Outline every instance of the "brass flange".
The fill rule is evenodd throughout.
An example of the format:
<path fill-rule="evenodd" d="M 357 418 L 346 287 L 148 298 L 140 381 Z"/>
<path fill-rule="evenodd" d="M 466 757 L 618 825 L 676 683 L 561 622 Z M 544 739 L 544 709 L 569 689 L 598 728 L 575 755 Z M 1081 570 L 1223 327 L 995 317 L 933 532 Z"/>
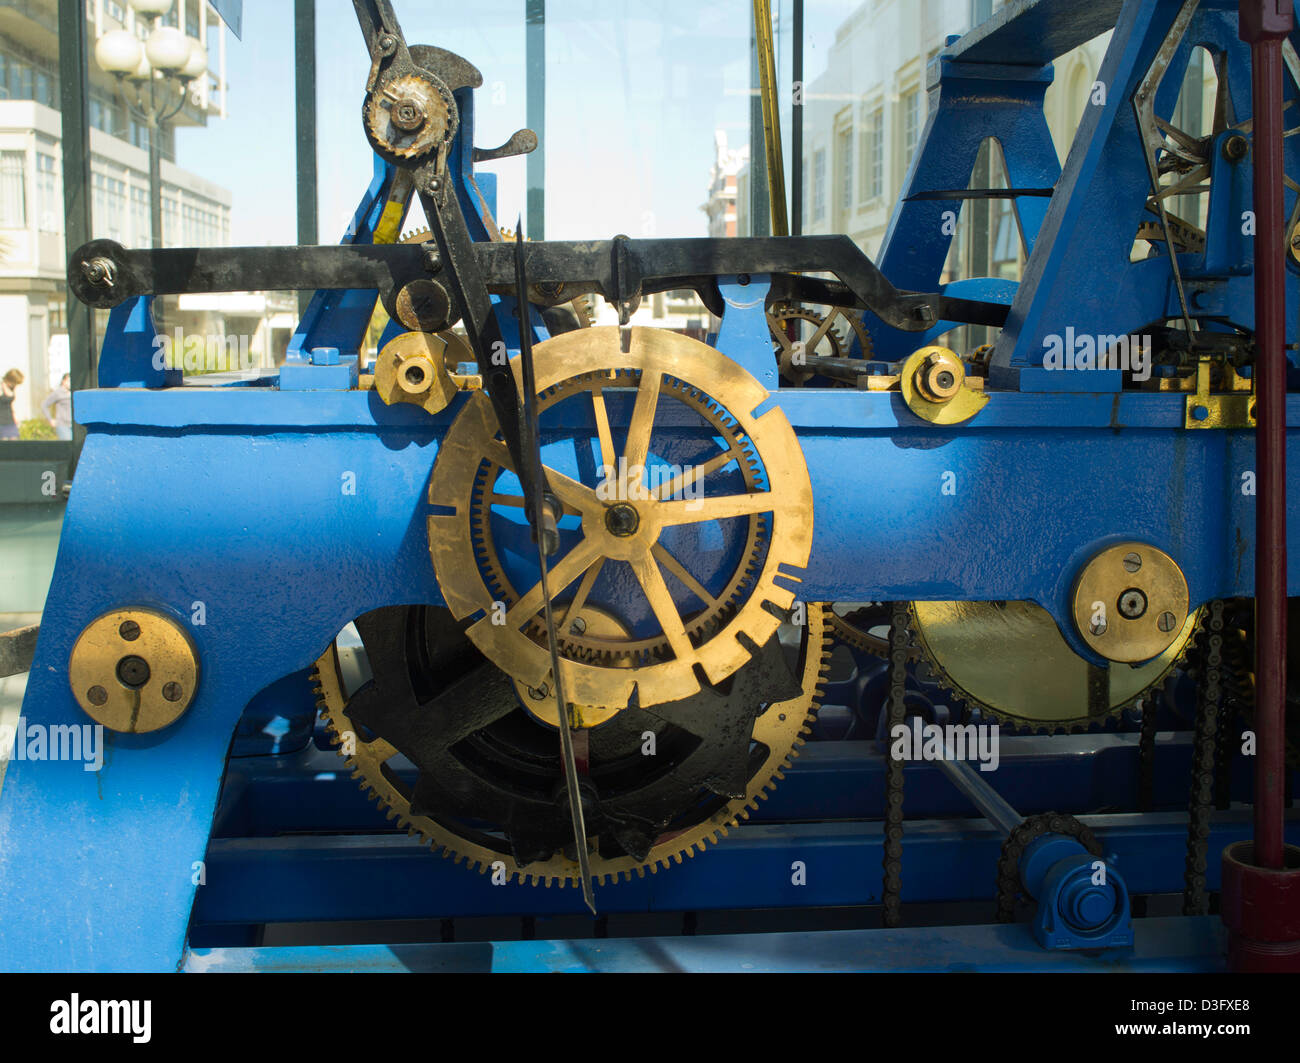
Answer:
<path fill-rule="evenodd" d="M 905 402 L 915 415 L 933 423 L 947 425 L 962 423 L 974 416 L 988 401 L 988 395 L 968 381 L 962 360 L 950 349 L 940 346 L 928 346 L 915 352 L 905 361 L 900 375 L 899 386 Z"/>
<path fill-rule="evenodd" d="M 126 733 L 149 733 L 169 726 L 189 708 L 197 691 L 199 667 L 196 651 L 186 631 L 172 618 L 151 609 L 135 607 L 115 610 L 101 616 L 83 629 L 72 650 L 69 662 L 69 681 L 76 701 L 90 717 L 110 730 Z"/>
<path fill-rule="evenodd" d="M 1164 551 L 1145 543 L 1129 541 L 1103 549 L 1084 566 L 1076 582 L 1072 602 L 1073 620 L 1083 640 L 1098 654 L 1111 661 L 1133 663 L 1151 660 L 1167 650 L 1181 634 L 1188 617 L 1189 595 L 1186 580 L 1176 562 Z"/>
<path fill-rule="evenodd" d="M 480 377 L 459 377 L 450 372 L 447 363 L 449 358 L 461 359 L 463 345 L 458 337 L 418 332 L 407 332 L 397 336 L 384 347 L 375 362 L 374 390 L 386 404 L 406 403 L 419 406 L 433 415 L 445 409 L 460 390 L 472 390 Z"/>

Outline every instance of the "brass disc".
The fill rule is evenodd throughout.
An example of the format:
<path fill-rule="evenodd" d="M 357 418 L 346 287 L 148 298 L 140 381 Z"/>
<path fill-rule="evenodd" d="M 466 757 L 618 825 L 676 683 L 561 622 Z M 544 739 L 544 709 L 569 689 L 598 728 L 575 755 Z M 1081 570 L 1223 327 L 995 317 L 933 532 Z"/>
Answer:
<path fill-rule="evenodd" d="M 1073 597 L 1073 619 L 1082 639 L 1099 655 L 1111 661 L 1133 663 L 1151 660 L 1163 653 L 1177 640 L 1187 621 L 1189 597 L 1186 581 L 1176 562 L 1164 551 L 1143 542 L 1122 542 L 1103 550 L 1085 565 L 1076 582 Z"/>
<path fill-rule="evenodd" d="M 565 624 L 578 635 L 591 639 L 604 640 L 608 639 L 621 640 L 630 637 L 628 629 L 608 612 L 588 603 L 576 614 L 571 617 L 566 613 Z M 521 703 L 533 717 L 550 726 L 559 729 L 559 717 L 556 698 L 553 687 L 553 673 L 549 673 L 541 687 L 531 687 L 515 678 L 514 684 Z M 592 728 L 606 722 L 623 710 L 623 706 L 601 706 L 577 705 L 571 702 L 569 708 L 571 726 L 575 728 Z M 624 667 L 632 667 L 632 661 L 623 661 Z"/>
<path fill-rule="evenodd" d="M 106 613 L 87 626 L 75 642 L 69 661 L 69 681 L 76 701 L 91 718 L 114 732 L 145 733 L 160 730 L 177 720 L 193 702 L 200 671 L 194 646 L 185 630 L 169 616 L 146 608 L 127 608 Z"/>
<path fill-rule="evenodd" d="M 913 602 L 914 628 L 919 646 L 940 684 L 993 717 L 1057 729 L 1079 728 L 1136 704 L 1143 694 L 1164 680 L 1179 660 L 1195 631 L 1198 613 L 1187 618 L 1172 644 L 1155 659 L 1136 666 L 1117 664 L 1108 668 L 1093 666 L 1070 648 L 1049 612 L 1033 602 Z"/>

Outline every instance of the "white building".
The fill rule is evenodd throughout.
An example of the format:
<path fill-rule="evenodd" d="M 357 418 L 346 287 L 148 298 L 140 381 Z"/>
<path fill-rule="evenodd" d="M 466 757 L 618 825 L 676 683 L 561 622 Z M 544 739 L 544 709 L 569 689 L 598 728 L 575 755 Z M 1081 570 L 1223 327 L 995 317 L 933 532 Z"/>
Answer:
<path fill-rule="evenodd" d="M 41 401 L 67 368 L 65 250 L 57 65 L 57 0 L 27 0 L 23 4 L 0 5 L 0 334 L 5 337 L 0 373 L 16 367 L 27 376 L 14 410 L 19 421 L 38 416 Z M 151 244 L 148 127 L 133 118 L 115 78 L 99 69 L 92 56 L 89 64 L 93 235 L 138 247 Z M 166 129 L 162 141 L 163 242 L 169 246 L 229 244 L 231 199 L 229 191 L 174 165 L 174 129 Z M 174 126 L 198 126 L 226 112 L 226 28 L 206 0 L 177 0 L 163 24 L 176 26 L 206 46 L 211 70 L 190 84 L 186 104 L 172 122 Z M 119 0 L 86 0 L 87 34 L 90 45 L 106 31 L 124 28 L 144 39 L 150 28 Z"/>

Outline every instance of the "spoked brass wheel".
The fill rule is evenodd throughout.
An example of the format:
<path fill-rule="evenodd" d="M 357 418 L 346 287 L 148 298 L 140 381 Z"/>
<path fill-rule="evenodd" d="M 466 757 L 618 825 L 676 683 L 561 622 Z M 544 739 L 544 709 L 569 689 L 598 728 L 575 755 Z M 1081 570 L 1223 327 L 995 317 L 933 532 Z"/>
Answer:
<path fill-rule="evenodd" d="M 659 329 L 581 329 L 549 340 L 535 349 L 542 456 L 550 489 L 563 505 L 559 552 L 550 560 L 549 587 L 556 604 L 565 691 L 576 705 L 615 707 L 678 702 L 733 675 L 769 641 L 795 601 L 796 573 L 807 564 L 812 540 L 812 491 L 797 437 L 779 407 L 755 415 L 769 393 L 737 364 L 702 343 Z M 546 684 L 552 663 L 542 632 L 540 575 L 523 516 L 522 491 L 486 395 L 473 395 L 445 438 L 430 485 L 429 542 L 437 579 L 453 616 L 470 621 L 467 635 L 487 658 L 528 688 Z M 610 622 L 588 626 L 581 613 L 588 604 Z"/>

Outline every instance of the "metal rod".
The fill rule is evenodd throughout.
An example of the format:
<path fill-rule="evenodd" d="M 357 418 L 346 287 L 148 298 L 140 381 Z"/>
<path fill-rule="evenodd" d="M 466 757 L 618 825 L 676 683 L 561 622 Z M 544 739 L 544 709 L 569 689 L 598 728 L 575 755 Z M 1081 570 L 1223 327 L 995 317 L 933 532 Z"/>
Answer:
<path fill-rule="evenodd" d="M 526 168 L 527 206 L 526 215 L 528 231 L 533 241 L 545 240 L 545 149 L 546 85 L 545 0 L 526 0 L 525 24 L 526 125 L 537 134 L 538 147 L 527 156 Z"/>
<path fill-rule="evenodd" d="M 772 25 L 771 0 L 754 0 L 755 40 L 759 78 L 769 203 L 771 215 L 771 234 L 775 236 L 788 236 L 790 231 L 785 194 L 784 166 L 780 130 L 780 118 L 777 96 L 775 53 Z"/>
<path fill-rule="evenodd" d="M 1257 867 L 1283 868 L 1284 727 L 1286 675 L 1286 400 L 1284 220 L 1282 43 L 1294 23 L 1291 0 L 1239 0 L 1239 35 L 1251 45 L 1254 124 L 1255 293 L 1256 341 L 1255 383 L 1257 412 L 1256 673 L 1256 736 L 1254 830 L 1254 862 Z"/>
<path fill-rule="evenodd" d="M 804 0 L 792 0 L 792 113 L 791 136 L 791 234 L 797 236 L 803 232 L 803 158 L 804 88 L 803 81 L 804 59 Z"/>
<path fill-rule="evenodd" d="M 982 815 L 1006 837 L 1025 819 L 966 761 L 957 759 L 951 744 L 945 744 L 945 756 L 937 762 L 940 768 L 958 790 L 967 797 Z"/>
<path fill-rule="evenodd" d="M 58 0 L 58 33 L 65 246 L 69 254 L 92 238 L 87 62 L 88 58 L 85 6 L 82 0 Z M 93 309 L 78 300 L 70 287 L 66 293 L 71 383 L 74 392 L 97 387 L 97 361 Z M 74 423 L 73 463 L 80 451 L 86 430 Z"/>
<path fill-rule="evenodd" d="M 316 0 L 295 0 L 295 83 L 297 202 L 297 242 L 301 245 L 316 245 L 319 241 L 317 133 Z M 304 312 L 314 293 L 306 291 L 299 293 L 300 312 Z"/>

